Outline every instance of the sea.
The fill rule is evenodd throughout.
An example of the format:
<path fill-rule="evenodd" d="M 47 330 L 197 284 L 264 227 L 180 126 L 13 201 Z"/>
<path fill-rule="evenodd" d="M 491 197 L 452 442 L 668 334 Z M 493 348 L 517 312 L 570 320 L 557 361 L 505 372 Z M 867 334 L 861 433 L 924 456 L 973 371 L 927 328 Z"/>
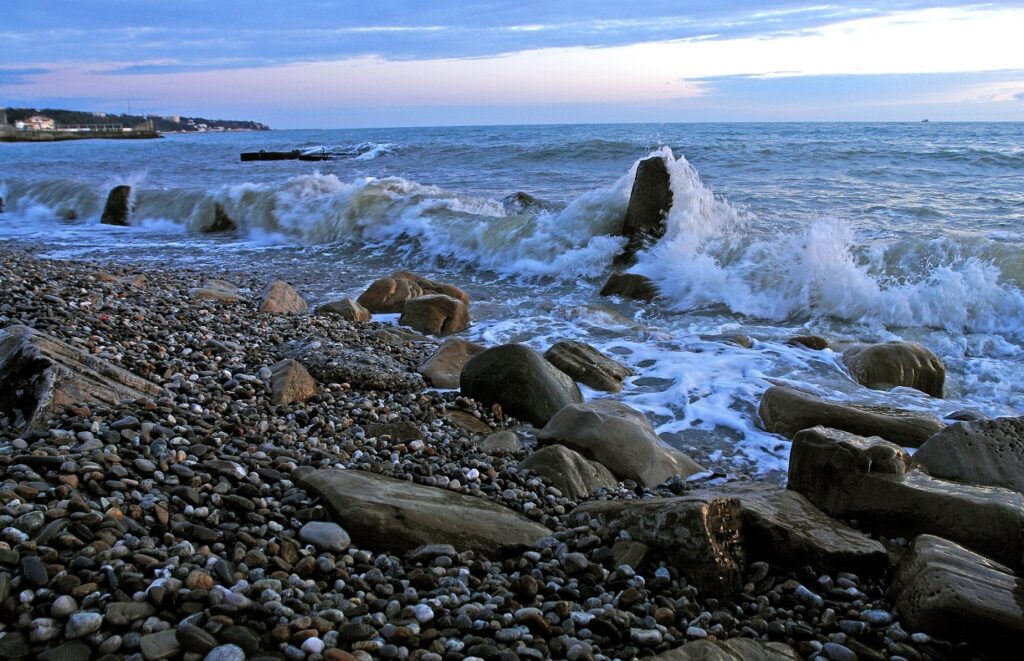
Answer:
<path fill-rule="evenodd" d="M 166 135 L 162 140 L 106 140 L 0 145 L 0 244 L 60 260 L 108 260 L 127 265 L 239 271 L 290 280 L 313 303 L 359 294 L 375 279 L 402 268 L 458 285 L 472 294 L 472 327 L 459 335 L 487 345 L 520 341 L 542 351 L 561 338 L 587 342 L 636 370 L 618 395 L 583 389 L 587 399 L 614 397 L 646 413 L 663 439 L 717 471 L 778 476 L 786 471 L 790 442 L 762 429 L 756 412 L 760 397 L 772 384 L 789 384 L 837 401 L 885 404 L 947 416 L 964 410 L 994 416 L 1024 415 L 1024 123 L 740 123 L 518 126 L 279 131 Z M 668 159 L 673 199 L 665 236 L 641 254 L 632 271 L 653 278 L 663 295 L 651 304 L 598 295 L 625 240 L 618 236 L 638 161 L 658 154 Z M 906 387 L 883 393 L 857 385 L 842 362 L 842 350 L 855 343 L 891 340 L 919 341 L 940 355 L 947 369 L 945 398 L 933 398 Z M 130 183 L 136 203 L 129 228 L 101 225 L 98 220 L 109 188 Z M 330 161 L 240 162 L 240 152 L 261 150 L 331 153 Z M 205 234 L 218 204 L 240 228 L 234 235 Z M 834 348 L 818 352 L 789 344 L 787 338 L 806 333 L 826 336 Z M 512 193 L 525 192 L 539 201 L 524 208 L 501 202 Z M 737 347 L 728 336 L 749 335 L 753 348 Z"/>

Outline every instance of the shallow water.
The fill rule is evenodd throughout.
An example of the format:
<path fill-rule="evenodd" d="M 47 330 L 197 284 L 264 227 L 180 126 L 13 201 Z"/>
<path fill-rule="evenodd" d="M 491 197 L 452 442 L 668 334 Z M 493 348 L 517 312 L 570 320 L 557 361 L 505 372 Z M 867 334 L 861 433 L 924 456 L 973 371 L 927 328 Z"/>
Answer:
<path fill-rule="evenodd" d="M 473 295 L 473 326 L 465 335 L 489 343 L 521 341 L 542 349 L 561 337 L 588 341 L 638 370 L 619 398 L 651 415 L 665 439 L 714 465 L 762 472 L 784 470 L 789 443 L 757 428 L 756 403 L 770 383 L 789 382 L 837 399 L 885 402 L 944 415 L 966 408 L 997 416 L 1024 413 L 1024 124 L 734 124 L 493 127 L 179 135 L 156 141 L 109 141 L 0 145 L 0 192 L 8 208 L 0 217 L 0 241 L 46 246 L 40 254 L 67 259 L 93 258 L 250 271 L 290 279 L 315 301 L 359 293 L 372 279 L 404 267 L 465 287 Z M 665 238 L 641 256 L 633 270 L 658 280 L 666 301 L 653 305 L 604 299 L 596 295 L 623 240 L 609 236 L 624 214 L 636 161 L 656 152 L 670 155 L 674 202 Z M 939 401 L 908 389 L 883 394 L 852 382 L 838 357 L 844 342 L 898 339 L 922 341 L 946 360 L 948 397 Z M 132 228 L 113 228 L 97 224 L 107 190 L 117 183 L 132 183 L 137 196 Z M 324 148 L 338 155 L 332 162 L 238 162 L 239 151 Z M 216 203 L 243 228 L 237 237 L 204 236 L 199 230 L 212 222 Z M 833 339 L 838 351 L 815 352 L 787 346 L 786 337 L 815 332 Z M 524 190 L 548 203 L 527 213 L 507 215 L 500 198 Z M 707 336 L 745 333 L 756 339 L 752 349 L 743 349 Z"/>

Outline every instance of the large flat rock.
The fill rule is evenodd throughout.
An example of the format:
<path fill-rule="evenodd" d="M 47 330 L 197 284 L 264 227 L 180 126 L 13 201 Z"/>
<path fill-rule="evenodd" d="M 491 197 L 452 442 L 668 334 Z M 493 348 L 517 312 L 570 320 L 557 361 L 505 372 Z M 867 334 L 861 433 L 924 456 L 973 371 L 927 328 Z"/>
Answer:
<path fill-rule="evenodd" d="M 335 383 L 349 383 L 353 389 L 400 392 L 417 391 L 426 387 L 422 377 L 388 354 L 370 347 L 350 346 L 324 338 L 312 337 L 303 340 L 290 342 L 282 346 L 280 353 L 282 358 L 292 358 L 300 362 L 317 381 L 324 384 Z"/>
<path fill-rule="evenodd" d="M 1024 596 L 1021 592 L 1021 580 L 1010 569 L 948 540 L 923 534 L 915 540 L 909 552 L 895 573 L 891 593 L 895 598 L 895 605 L 906 627 L 926 632 L 943 639 L 975 641 L 990 647 L 1013 647 L 1016 653 L 1024 636 Z"/>
<path fill-rule="evenodd" d="M 23 431 L 46 429 L 48 420 L 69 405 L 76 403 L 99 403 L 113 406 L 125 400 L 150 399 L 167 394 L 159 386 L 120 367 L 75 348 L 51 335 L 22 325 L 14 325 L 0 330 L 0 416 L 9 416 L 14 426 Z"/>
<path fill-rule="evenodd" d="M 833 402 L 809 393 L 783 386 L 775 386 L 768 389 L 762 397 L 758 412 L 766 430 L 791 438 L 800 431 L 819 425 L 848 432 L 862 436 L 877 436 L 906 447 L 918 447 L 943 428 L 942 422 L 928 414 L 888 407 L 860 404 Z"/>
<path fill-rule="evenodd" d="M 800 657 L 793 648 L 786 644 L 745 638 L 733 638 L 721 641 L 703 640 L 692 641 L 681 646 L 648 658 L 649 661 L 798 661 Z"/>
<path fill-rule="evenodd" d="M 510 509 L 480 498 L 361 471 L 328 468 L 299 470 L 292 473 L 298 485 L 319 497 L 338 523 L 343 526 L 356 546 L 391 552 L 400 555 L 418 547 L 431 544 L 450 544 L 458 550 L 472 550 L 491 555 L 502 555 L 549 535 L 551 531 Z"/>
<path fill-rule="evenodd" d="M 970 484 L 1008 488 L 1024 493 L 1024 417 L 1006 418 L 964 422 L 952 425 L 932 437 L 920 447 L 913 457 L 915 465 L 934 477 Z"/>

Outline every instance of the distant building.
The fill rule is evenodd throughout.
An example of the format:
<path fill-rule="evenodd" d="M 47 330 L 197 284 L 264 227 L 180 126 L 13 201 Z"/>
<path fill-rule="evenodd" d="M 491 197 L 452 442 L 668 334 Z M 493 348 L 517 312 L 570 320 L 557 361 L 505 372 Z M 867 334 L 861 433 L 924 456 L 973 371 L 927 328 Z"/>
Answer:
<path fill-rule="evenodd" d="M 93 112 L 92 114 L 94 117 L 103 118 L 107 117 L 107 113 L 103 112 Z"/>
<path fill-rule="evenodd" d="M 6 127 L 8 124 L 5 110 L 3 106 L 0 106 L 0 127 Z"/>
<path fill-rule="evenodd" d="M 31 130 L 55 130 L 56 124 L 54 119 L 39 115 L 31 117 L 24 121 L 24 128 Z"/>
<path fill-rule="evenodd" d="M 179 115 L 167 115 L 162 118 L 172 123 L 178 124 L 182 121 Z"/>

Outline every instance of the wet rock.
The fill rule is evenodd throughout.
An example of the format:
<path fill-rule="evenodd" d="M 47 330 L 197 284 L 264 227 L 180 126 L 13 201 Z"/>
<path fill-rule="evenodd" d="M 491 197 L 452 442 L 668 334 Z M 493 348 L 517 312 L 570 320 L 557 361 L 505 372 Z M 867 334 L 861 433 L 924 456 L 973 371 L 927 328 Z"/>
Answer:
<path fill-rule="evenodd" d="M 234 220 L 230 217 L 220 203 L 214 203 L 214 213 L 213 222 L 202 229 L 203 233 L 219 233 L 232 232 L 237 230 L 237 225 Z"/>
<path fill-rule="evenodd" d="M 802 391 L 783 386 L 772 386 L 762 397 L 758 412 L 766 430 L 791 438 L 800 431 L 819 425 L 863 436 L 878 436 L 906 447 L 918 447 L 944 427 L 937 418 L 928 414 L 880 406 L 832 402 Z"/>
<path fill-rule="evenodd" d="M 168 659 L 176 656 L 180 653 L 181 647 L 177 639 L 177 635 L 175 629 L 167 629 L 162 631 L 142 636 L 139 642 L 139 647 L 145 661 L 159 661 L 163 659 Z"/>
<path fill-rule="evenodd" d="M 30 584 L 37 587 L 45 586 L 49 581 L 48 573 L 44 564 L 36 555 L 21 557 L 20 567 L 25 580 Z"/>
<path fill-rule="evenodd" d="M 853 347 L 843 352 L 843 361 L 856 381 L 872 389 L 887 390 L 900 386 L 914 388 L 934 397 L 942 397 L 945 375 L 945 366 L 941 359 L 933 352 L 922 345 L 910 342 L 889 342 L 887 343 Z"/>
<path fill-rule="evenodd" d="M 787 344 L 793 346 L 802 346 L 812 350 L 819 351 L 829 349 L 831 345 L 828 339 L 818 335 L 798 335 L 788 338 L 786 341 Z"/>
<path fill-rule="evenodd" d="M 461 371 L 467 362 L 474 357 L 482 353 L 486 350 L 484 346 L 458 338 L 448 338 L 440 346 L 424 363 L 419 366 L 418 371 L 430 384 L 437 388 L 454 389 L 459 388 Z"/>
<path fill-rule="evenodd" d="M 92 612 L 76 612 L 70 616 L 65 627 L 65 637 L 69 639 L 85 637 L 99 630 L 103 622 L 103 614 Z"/>
<path fill-rule="evenodd" d="M 293 287 L 284 281 L 275 281 L 267 286 L 264 291 L 259 309 L 260 312 L 272 314 L 305 314 L 308 310 L 308 305 Z"/>
<path fill-rule="evenodd" d="M 548 529 L 509 509 L 479 498 L 360 471 L 331 469 L 302 470 L 295 478 L 298 484 L 321 499 L 325 506 L 361 546 L 402 554 L 418 547 L 430 544 L 450 544 L 460 550 L 471 550 L 489 553 L 500 553 L 529 544 L 548 534 Z"/>
<path fill-rule="evenodd" d="M 468 306 L 470 302 L 470 297 L 465 291 L 453 285 L 445 283 L 440 283 L 411 272 L 402 270 L 398 270 L 393 273 L 391 277 L 397 279 L 413 282 L 421 288 L 423 295 L 427 295 L 436 294 L 445 295 L 460 301 Z"/>
<path fill-rule="evenodd" d="M 981 421 L 962 422 L 949 426 L 932 437 L 921 446 L 913 456 L 914 464 L 933 477 L 969 484 L 1009 488 L 1015 491 L 1024 492 L 1024 417 L 1012 418 L 1007 417 Z"/>
<path fill-rule="evenodd" d="M 357 302 L 372 313 L 401 313 L 407 300 L 414 299 L 424 294 L 422 288 L 413 281 L 388 277 L 376 280 L 358 297 Z"/>
<path fill-rule="evenodd" d="M 834 519 L 825 514 L 799 493 L 762 483 L 735 482 L 710 489 L 710 493 L 738 498 L 743 512 L 744 546 L 760 559 L 771 561 L 775 566 L 797 568 L 808 564 L 822 571 L 879 571 L 888 564 L 888 556 L 882 544 Z"/>
<path fill-rule="evenodd" d="M 555 205 L 522 191 L 519 191 L 503 197 L 501 201 L 502 207 L 507 215 L 521 215 L 530 212 L 555 209 Z"/>
<path fill-rule="evenodd" d="M 271 373 L 270 381 L 272 393 L 271 402 L 276 405 L 286 405 L 298 402 L 304 402 L 319 392 L 319 385 L 302 364 L 293 359 L 285 359 L 271 366 Z"/>
<path fill-rule="evenodd" d="M 592 501 L 579 506 L 571 514 L 571 519 L 584 524 L 595 518 L 612 532 L 626 531 L 632 540 L 646 544 L 662 556 L 688 580 L 709 595 L 724 596 L 735 593 L 741 585 L 741 537 L 742 513 L 738 499 L 707 494 L 693 494 L 674 498 L 658 498 L 647 500 Z"/>
<path fill-rule="evenodd" d="M 486 453 L 505 452 L 513 452 L 526 448 L 525 444 L 515 432 L 508 430 L 500 430 L 489 434 L 484 440 L 482 444 L 482 448 Z"/>
<path fill-rule="evenodd" d="M 231 644 L 227 644 L 218 646 L 210 650 L 202 661 L 245 661 L 247 657 L 245 651 L 237 645 Z"/>
<path fill-rule="evenodd" d="M 344 298 L 339 300 L 328 302 L 316 308 L 315 314 L 320 315 L 336 315 L 350 322 L 365 322 L 370 321 L 372 317 L 371 312 L 356 301 L 350 298 Z"/>
<path fill-rule="evenodd" d="M 637 168 L 621 233 L 629 240 L 619 261 L 629 263 L 633 261 L 636 253 L 660 239 L 665 233 L 665 219 L 672 205 L 672 194 L 670 178 L 665 157 L 655 156 L 640 161 Z"/>
<path fill-rule="evenodd" d="M 659 294 L 658 289 L 652 280 L 639 274 L 623 273 L 612 273 L 599 292 L 600 296 L 617 296 L 628 299 L 647 301 L 653 301 Z"/>
<path fill-rule="evenodd" d="M 542 443 L 558 443 L 606 466 L 620 480 L 633 480 L 644 486 L 655 486 L 674 476 L 685 478 L 704 470 L 701 466 L 684 454 L 669 446 L 660 439 L 644 414 L 620 402 L 608 400 L 597 400 L 585 403 L 569 405 L 561 409 L 537 435 Z"/>
<path fill-rule="evenodd" d="M 967 485 L 935 479 L 918 470 L 908 470 L 910 458 L 902 448 L 879 438 L 864 438 L 840 431 L 816 427 L 797 434 L 791 451 L 789 473 L 789 488 L 798 491 L 828 515 L 846 519 L 856 519 L 862 529 L 906 537 L 921 534 L 940 535 L 1016 568 L 1024 555 L 1024 495 L 1005 489 Z"/>
<path fill-rule="evenodd" d="M 156 611 L 155 607 L 151 604 L 147 602 L 113 602 L 107 605 L 104 616 L 105 622 L 111 625 L 119 627 L 126 627 L 137 621 L 143 620 L 153 615 Z"/>
<path fill-rule="evenodd" d="M 351 545 L 351 540 L 347 532 L 340 526 L 332 522 L 310 521 L 299 530 L 299 537 L 302 541 L 314 545 L 318 550 L 336 553 L 343 553 Z"/>
<path fill-rule="evenodd" d="M 43 429 L 48 420 L 68 405 L 80 402 L 114 405 L 124 400 L 157 398 L 165 393 L 160 387 L 119 367 L 77 349 L 49 334 L 15 324 L 0 331 L 0 415 L 9 416 L 15 427 L 25 430 Z"/>
<path fill-rule="evenodd" d="M 556 367 L 574 379 L 594 389 L 609 392 L 619 392 L 626 377 L 634 374 L 633 370 L 608 357 L 593 347 L 581 342 L 569 340 L 564 340 L 555 343 L 545 352 L 544 357 Z"/>
<path fill-rule="evenodd" d="M 793 648 L 786 644 L 745 638 L 733 638 L 721 641 L 697 640 L 648 658 L 652 661 L 798 661 L 801 657 Z"/>
<path fill-rule="evenodd" d="M 127 226 L 132 208 L 132 190 L 130 186 L 126 185 L 118 185 L 111 189 L 108 195 L 101 218 L 101 224 L 120 226 Z"/>
<path fill-rule="evenodd" d="M 563 407 L 582 401 L 582 394 L 572 378 L 557 369 L 531 348 L 520 344 L 507 344 L 489 349 L 471 359 L 464 367 L 460 376 L 460 387 L 462 394 L 486 405 L 499 404 L 508 413 L 538 426 L 543 426 Z"/>
<path fill-rule="evenodd" d="M 424 333 L 437 336 L 446 336 L 468 328 L 470 321 L 469 309 L 462 301 L 443 294 L 429 294 L 406 301 L 398 323 Z"/>
<path fill-rule="evenodd" d="M 561 492 L 568 497 L 579 500 L 586 497 L 599 488 L 613 488 L 617 481 L 610 471 L 599 463 L 588 460 L 580 454 L 561 445 L 553 445 L 541 449 L 533 453 L 520 463 L 520 468 L 528 469 L 548 479 Z"/>
<path fill-rule="evenodd" d="M 984 643 L 985 647 L 1016 651 L 1024 635 L 1024 611 L 1020 594 L 1021 581 L 1010 569 L 943 538 L 923 534 L 914 541 L 909 552 L 896 571 L 891 590 L 904 625 L 943 639 L 967 640 Z"/>

